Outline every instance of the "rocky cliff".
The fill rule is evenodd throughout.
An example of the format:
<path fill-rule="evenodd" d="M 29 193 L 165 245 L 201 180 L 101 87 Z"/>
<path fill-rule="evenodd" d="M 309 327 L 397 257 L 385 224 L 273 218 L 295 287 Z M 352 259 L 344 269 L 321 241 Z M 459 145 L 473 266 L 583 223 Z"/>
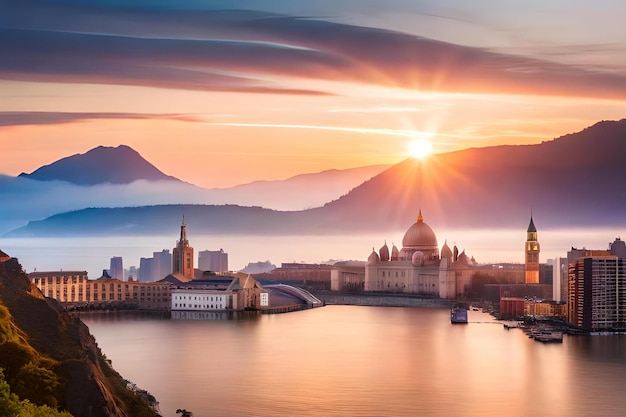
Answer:
<path fill-rule="evenodd" d="M 128 384 L 110 365 L 98 347 L 87 326 L 79 319 L 66 313 L 55 300 L 44 298 L 39 290 L 32 285 L 16 259 L 0 261 L 0 368 L 4 368 L 4 375 L 13 392 L 22 399 L 37 404 L 68 411 L 76 417 L 150 417 L 159 415 L 153 406 L 148 404 L 151 396 L 145 392 L 135 392 L 128 389 Z M 24 383 L 30 377 L 33 383 Z"/>

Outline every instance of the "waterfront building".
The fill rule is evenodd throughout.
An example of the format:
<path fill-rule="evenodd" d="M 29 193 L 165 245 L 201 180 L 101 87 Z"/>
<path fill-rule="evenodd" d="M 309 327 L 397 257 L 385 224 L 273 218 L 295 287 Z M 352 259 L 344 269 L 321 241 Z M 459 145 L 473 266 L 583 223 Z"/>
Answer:
<path fill-rule="evenodd" d="M 288 283 L 306 286 L 306 287 L 324 290 L 329 290 L 331 287 L 331 273 L 332 265 L 324 264 L 296 263 L 282 263 L 280 267 L 276 268 L 269 272 L 264 273 L 254 274 L 255 277 Z"/>
<path fill-rule="evenodd" d="M 500 300 L 500 318 L 506 319 L 519 318 L 523 316 L 530 317 L 538 317 L 567 318 L 567 307 L 566 303 L 560 303 L 553 300 L 540 299 L 535 297 L 502 297 Z"/>
<path fill-rule="evenodd" d="M 537 231 L 531 214 L 530 222 L 527 231 L 527 237 L 525 245 L 525 284 L 537 284 L 540 282 L 539 275 L 539 260 L 540 246 L 537 237 Z"/>
<path fill-rule="evenodd" d="M 269 299 L 269 293 L 258 281 L 248 274 L 237 273 L 233 276 L 204 279 L 197 279 L 189 281 L 179 281 L 172 275 L 165 279 L 173 285 L 170 309 L 173 311 L 201 311 L 224 310 L 261 310 L 266 309 L 270 306 Z"/>
<path fill-rule="evenodd" d="M 203 271 L 224 272 L 228 272 L 228 253 L 225 253 L 222 248 L 218 251 L 214 251 L 206 250 L 198 252 L 198 268 Z"/>
<path fill-rule="evenodd" d="M 122 280 L 124 279 L 123 258 L 121 257 L 112 257 L 110 260 L 109 276 L 112 278 Z"/>
<path fill-rule="evenodd" d="M 573 262 L 569 264 L 568 283 L 568 321 L 579 328 L 589 331 L 626 330 L 626 267 L 624 258 L 610 254 L 606 255 L 594 255 L 580 257 Z"/>
<path fill-rule="evenodd" d="M 179 273 L 188 278 L 194 278 L 194 250 L 189 244 L 187 237 L 186 226 L 183 219 L 180 232 L 180 238 L 173 249 L 172 260 L 172 273 L 174 274 Z"/>
<path fill-rule="evenodd" d="M 365 262 L 353 261 L 342 261 L 334 264 L 330 272 L 331 290 L 336 291 L 359 292 L 363 292 L 365 285 Z"/>
<path fill-rule="evenodd" d="M 410 226 L 403 238 L 401 251 L 394 244 L 390 250 L 386 243 L 381 247 L 378 253 L 373 249 L 365 266 L 364 291 L 409 293 L 436 296 L 443 298 L 455 298 L 464 294 L 471 284 L 472 275 L 479 269 L 477 263 L 463 251 L 459 254 L 456 245 L 453 250 L 445 243 L 439 251 L 436 235 L 431 227 L 424 222 L 422 214 L 420 209 L 416 222 Z"/>
<path fill-rule="evenodd" d="M 41 292 L 46 297 L 53 298 L 64 304 L 80 307 L 104 307 L 108 305 L 123 306 L 130 308 L 157 309 L 168 309 L 170 304 L 170 283 L 162 283 L 130 281 L 123 281 L 118 279 L 101 277 L 95 280 L 89 280 L 86 271 L 48 271 L 46 272 L 35 272 L 28 274 L 31 281 Z"/>

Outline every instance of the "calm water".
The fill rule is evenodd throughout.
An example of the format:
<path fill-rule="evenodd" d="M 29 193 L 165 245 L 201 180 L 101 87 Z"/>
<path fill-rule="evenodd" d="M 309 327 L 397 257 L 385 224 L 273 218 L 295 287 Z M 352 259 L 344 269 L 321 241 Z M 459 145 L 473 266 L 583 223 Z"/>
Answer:
<path fill-rule="evenodd" d="M 519 330 L 506 330 L 483 312 L 469 311 L 471 324 L 454 326 L 449 323 L 449 311 L 445 309 L 329 306 L 323 308 L 279 315 L 265 315 L 233 320 L 177 320 L 141 313 L 102 313 L 83 315 L 83 320 L 90 328 L 102 350 L 121 374 L 157 397 L 163 417 L 174 417 L 177 407 L 193 411 L 195 417 L 216 416 L 497 416 L 624 416 L 626 412 L 626 336 L 565 337 L 562 344 L 542 344 L 529 339 Z"/>

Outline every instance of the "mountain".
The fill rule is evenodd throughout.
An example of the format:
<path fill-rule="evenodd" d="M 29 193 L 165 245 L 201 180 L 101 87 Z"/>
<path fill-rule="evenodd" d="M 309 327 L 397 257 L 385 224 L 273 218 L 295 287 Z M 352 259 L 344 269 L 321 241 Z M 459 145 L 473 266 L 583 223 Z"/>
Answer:
<path fill-rule="evenodd" d="M 385 170 L 336 200 L 317 208 L 291 212 L 283 212 L 252 207 L 226 206 L 159 206 L 119 209 L 91 209 L 62 214 L 29 224 L 12 232 L 10 236 L 104 234 L 161 233 L 176 227 L 182 214 L 203 233 L 292 234 L 353 233 L 375 231 L 405 230 L 415 219 L 419 210 L 423 210 L 425 221 L 440 228 L 464 228 L 525 227 L 532 212 L 539 227 L 623 226 L 626 218 L 626 195 L 623 180 L 626 176 L 626 119 L 619 121 L 602 121 L 582 131 L 538 144 L 475 148 L 433 156 L 423 161 L 408 159 Z"/>
<path fill-rule="evenodd" d="M 128 146 L 122 145 L 115 147 L 99 146 L 83 154 L 76 154 L 59 160 L 51 164 L 43 166 L 29 174 L 22 173 L 18 176 L 41 181 L 59 180 L 83 186 L 88 186 L 107 183 L 112 184 L 128 184 L 138 180 L 159 181 L 181 181 L 173 177 L 166 175 L 146 160 L 137 152 Z"/>
<path fill-rule="evenodd" d="M 0 259 L 0 369 L 0 394 L 0 415 L 34 415 L 43 416 L 58 415 L 44 410 L 43 406 L 66 410 L 76 417 L 133 417 L 137 416 L 154 417 L 159 415 L 146 401 L 155 403 L 154 398 L 144 391 L 130 391 L 125 380 L 113 369 L 98 347 L 87 326 L 77 318 L 70 316 L 56 300 L 45 298 L 37 288 L 32 286 L 29 279 L 15 258 L 6 259 Z M 7 385 L 20 399 L 8 396 Z M 31 403 L 30 413 L 24 410 L 28 405 L 22 401 L 27 400 Z M 37 412 L 32 412 L 32 403 L 40 406 Z"/>
<path fill-rule="evenodd" d="M 228 188 L 205 189 L 182 181 L 172 180 L 167 176 L 130 174 L 132 167 L 141 165 L 138 161 L 146 161 L 131 148 L 121 146 L 117 148 L 97 148 L 77 157 L 79 161 L 88 155 L 108 155 L 127 154 L 133 156 L 120 159 L 112 158 L 113 162 L 127 161 L 118 171 L 127 171 L 127 179 L 134 179 L 129 183 L 114 183 L 108 182 L 89 185 L 72 183 L 60 180 L 38 181 L 26 174 L 16 177 L 0 175 L 0 235 L 22 225 L 33 219 L 40 219 L 59 213 L 90 207 L 118 207 L 163 204 L 232 204 L 248 206 L 260 206 L 272 209 L 287 210 L 299 210 L 320 206 L 345 194 L 366 180 L 376 175 L 389 166 L 376 165 L 339 170 L 329 170 L 318 173 L 303 174 L 279 181 L 259 181 Z M 102 164 L 93 164 L 96 173 L 91 172 L 91 165 L 81 170 L 77 180 L 88 178 L 94 179 Z M 64 161 L 76 157 L 69 157 L 37 170 L 33 174 L 46 171 L 48 167 L 66 165 Z M 166 178 L 166 180 L 136 179 L 141 177 Z M 101 174 L 99 181 L 105 178 Z"/>
<path fill-rule="evenodd" d="M 408 219 L 415 219 L 420 208 L 424 211 L 425 219 L 444 227 L 517 227 L 528 220 L 531 211 L 542 224 L 556 226 L 623 225 L 626 213 L 626 187 L 623 182 L 626 172 L 626 119 L 618 121 L 603 121 L 576 133 L 538 144 L 474 148 L 435 156 L 422 161 L 408 160 L 396 165 L 361 185 L 345 196 L 324 206 L 323 210 L 349 224 L 383 224 L 387 227 L 405 227 Z"/>

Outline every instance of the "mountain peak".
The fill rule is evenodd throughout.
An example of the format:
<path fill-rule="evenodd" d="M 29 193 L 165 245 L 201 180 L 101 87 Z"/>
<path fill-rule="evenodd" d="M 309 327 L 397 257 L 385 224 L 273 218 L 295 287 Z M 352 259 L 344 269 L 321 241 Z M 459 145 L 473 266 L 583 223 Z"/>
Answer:
<path fill-rule="evenodd" d="M 159 181 L 159 180 L 176 181 L 181 181 L 165 174 L 143 158 L 137 151 L 126 145 L 120 145 L 116 147 L 99 146 L 90 150 L 83 154 L 77 154 L 63 158 L 51 164 L 43 166 L 29 174 L 23 173 L 18 176 L 43 181 L 59 180 L 79 185 L 88 186 L 106 183 L 115 184 L 128 184 L 138 180 Z"/>

